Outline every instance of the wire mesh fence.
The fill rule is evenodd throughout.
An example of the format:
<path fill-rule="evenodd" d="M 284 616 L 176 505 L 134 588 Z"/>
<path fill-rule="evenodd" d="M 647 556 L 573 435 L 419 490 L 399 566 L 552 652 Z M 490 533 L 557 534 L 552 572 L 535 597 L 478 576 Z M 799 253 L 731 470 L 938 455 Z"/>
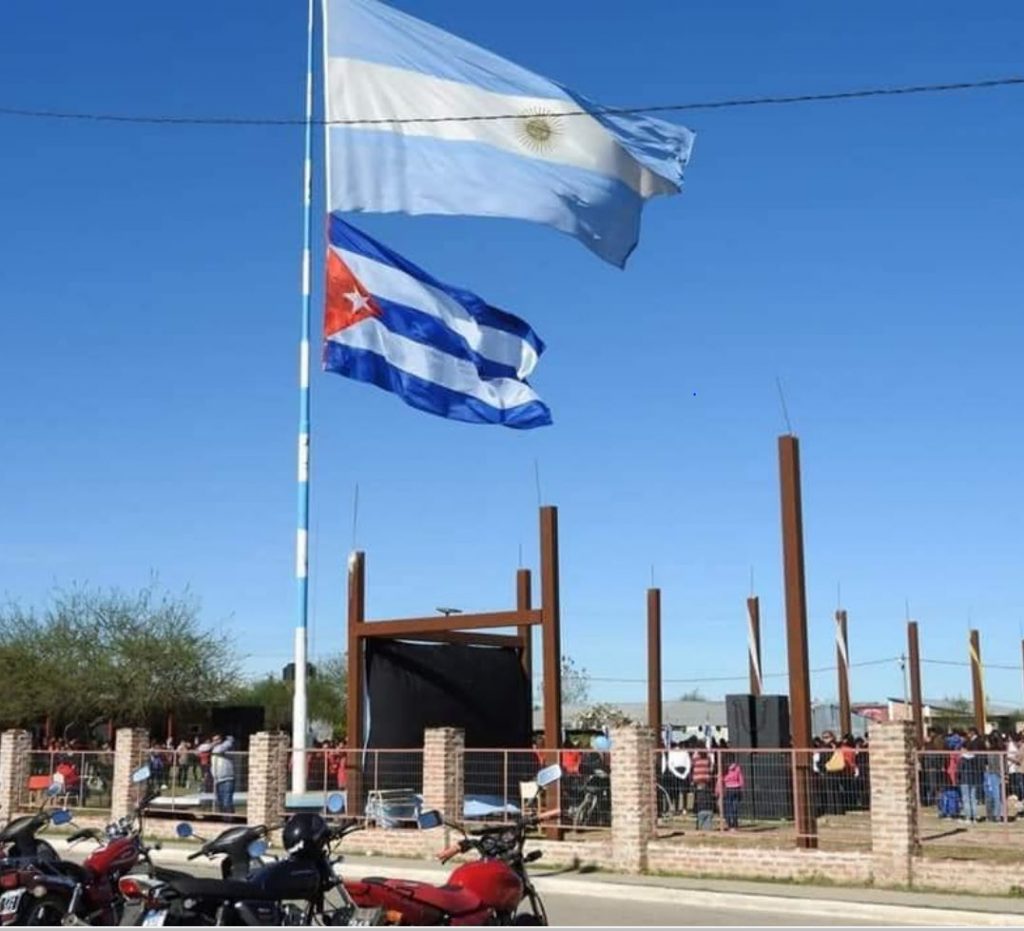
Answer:
<path fill-rule="evenodd" d="M 346 815 L 364 818 L 368 826 L 384 828 L 416 828 L 418 817 L 423 807 L 423 751 L 419 749 L 381 749 L 349 750 L 342 748 L 331 748 L 307 751 L 307 791 L 303 797 L 291 799 L 291 807 L 315 807 L 326 813 L 331 796 L 339 795 Z"/>
<path fill-rule="evenodd" d="M 918 833 L 925 855 L 1006 861 L 1024 860 L 1024 777 L 1016 754 L 992 750 L 961 750 L 947 751 L 918 751 L 917 756 Z"/>
<path fill-rule="evenodd" d="M 833 849 L 866 849 L 870 847 L 870 755 L 864 748 L 796 750 L 790 749 L 716 749 L 692 748 L 657 749 L 652 762 L 652 790 L 657 836 L 697 841 L 724 835 L 737 835 L 743 842 L 774 846 L 791 845 L 798 836 L 813 840 L 813 845 Z M 806 800 L 803 817 L 798 819 L 800 797 Z"/>
<path fill-rule="evenodd" d="M 29 753 L 29 774 L 21 790 L 20 801 L 23 808 L 37 808 L 48 798 L 46 791 L 50 785 L 56 783 L 60 789 L 50 800 L 50 804 L 87 811 L 110 812 L 114 763 L 114 752 L 108 751 L 36 750 Z"/>
<path fill-rule="evenodd" d="M 186 814 L 217 815 L 230 818 L 244 816 L 248 797 L 249 755 L 243 751 L 216 753 L 201 747 L 189 754 L 180 753 L 170 748 L 156 747 L 147 751 L 144 759 L 150 770 L 149 787 L 156 795 L 149 807 L 153 813 L 165 812 Z"/>
<path fill-rule="evenodd" d="M 539 748 L 535 749 L 466 749 L 462 761 L 464 797 L 463 810 L 458 816 L 461 820 L 499 822 L 512 820 L 521 814 L 559 810 L 559 817 L 546 823 L 569 832 L 583 835 L 609 829 L 611 825 L 611 757 L 609 753 L 589 750 Z M 562 767 L 560 780 L 542 788 L 537 785 L 536 776 L 541 769 L 556 762 Z"/>

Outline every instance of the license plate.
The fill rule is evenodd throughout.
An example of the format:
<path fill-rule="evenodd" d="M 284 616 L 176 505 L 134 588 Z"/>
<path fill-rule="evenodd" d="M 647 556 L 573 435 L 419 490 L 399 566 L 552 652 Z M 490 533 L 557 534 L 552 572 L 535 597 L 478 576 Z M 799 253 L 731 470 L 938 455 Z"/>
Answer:
<path fill-rule="evenodd" d="M 20 902 L 25 893 L 26 889 L 20 889 L 8 892 L 0 896 L 0 915 L 8 915 L 15 914 L 18 910 Z"/>
<path fill-rule="evenodd" d="M 167 910 L 151 910 L 146 913 L 142 922 L 142 927 L 159 927 L 164 926 L 167 913 Z"/>

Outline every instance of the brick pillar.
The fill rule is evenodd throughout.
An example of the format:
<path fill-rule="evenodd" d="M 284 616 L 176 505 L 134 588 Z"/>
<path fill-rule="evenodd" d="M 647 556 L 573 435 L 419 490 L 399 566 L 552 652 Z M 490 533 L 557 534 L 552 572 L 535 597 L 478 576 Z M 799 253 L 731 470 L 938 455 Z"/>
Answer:
<path fill-rule="evenodd" d="M 250 737 L 249 752 L 249 767 L 246 816 L 248 824 L 274 826 L 284 811 L 285 795 L 287 788 L 287 765 L 289 742 L 286 734 L 260 732 Z"/>
<path fill-rule="evenodd" d="M 431 728 L 424 731 L 423 777 L 424 809 L 438 809 L 449 819 L 461 822 L 464 817 L 464 800 L 463 759 L 465 744 L 464 731 L 456 728 Z"/>
<path fill-rule="evenodd" d="M 111 818 L 116 819 L 129 815 L 138 801 L 139 791 L 131 781 L 131 774 L 146 762 L 146 751 L 149 746 L 149 732 L 144 728 L 120 728 L 116 731 L 112 793 Z"/>
<path fill-rule="evenodd" d="M 30 762 L 31 736 L 27 730 L 7 730 L 0 737 L 0 826 L 11 820 L 21 807 L 28 780 Z"/>
<path fill-rule="evenodd" d="M 655 777 L 654 761 L 655 737 L 652 729 L 635 725 L 612 730 L 611 785 L 612 825 L 612 843 L 615 868 L 627 872 L 643 872 L 647 865 L 647 845 L 654 835 L 655 818 L 653 781 Z"/>
<path fill-rule="evenodd" d="M 914 726 L 912 721 L 872 723 L 869 730 L 872 866 L 875 884 L 907 886 L 912 882 L 911 862 L 919 847 Z"/>

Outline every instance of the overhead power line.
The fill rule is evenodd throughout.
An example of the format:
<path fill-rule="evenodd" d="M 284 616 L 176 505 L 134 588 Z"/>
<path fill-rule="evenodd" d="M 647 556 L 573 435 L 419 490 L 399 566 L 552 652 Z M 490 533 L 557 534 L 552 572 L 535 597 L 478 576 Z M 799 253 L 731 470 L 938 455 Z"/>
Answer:
<path fill-rule="evenodd" d="M 1024 85 L 1024 76 L 1010 76 L 993 79 L 945 83 L 864 88 L 846 91 L 790 95 L 775 95 L 620 108 L 604 107 L 588 111 L 580 109 L 556 113 L 560 117 L 586 116 L 592 113 L 612 115 L 648 114 L 847 100 L 986 89 Z M 0 116 L 70 121 L 186 126 L 292 126 L 305 125 L 305 119 L 296 117 L 180 116 L 149 114 L 123 114 L 93 111 L 70 111 L 2 106 Z M 500 113 L 480 115 L 456 115 L 437 117 L 407 117 L 329 120 L 314 119 L 314 125 L 356 126 L 482 122 L 516 120 L 535 117 L 535 113 Z"/>
<path fill-rule="evenodd" d="M 721 682 L 747 681 L 749 674 L 734 676 L 710 676 L 691 678 L 662 678 L 662 684 L 699 684 Z M 589 682 L 610 683 L 642 684 L 647 682 L 647 678 L 609 677 L 593 676 L 588 674 L 586 678 Z M 901 657 L 890 657 L 881 659 L 851 663 L 851 668 L 857 668 L 898 663 Z M 836 664 L 809 669 L 810 674 L 816 674 L 838 670 Z M 788 676 L 788 672 L 764 673 L 763 678 L 783 678 Z M 539 681 L 541 677 L 538 673 L 534 679 Z"/>

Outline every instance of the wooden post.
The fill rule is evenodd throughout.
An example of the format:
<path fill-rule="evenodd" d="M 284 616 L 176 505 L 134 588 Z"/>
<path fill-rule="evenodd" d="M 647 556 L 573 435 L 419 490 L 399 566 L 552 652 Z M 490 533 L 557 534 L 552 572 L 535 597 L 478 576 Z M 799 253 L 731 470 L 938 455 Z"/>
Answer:
<path fill-rule="evenodd" d="M 561 677 L 560 610 L 557 507 L 543 506 L 540 511 L 541 600 L 543 656 L 543 711 L 545 742 L 548 748 L 560 747 L 562 740 L 562 700 Z"/>
<path fill-rule="evenodd" d="M 531 709 L 533 692 L 532 675 L 532 625 L 520 625 L 517 632 L 521 642 L 521 658 L 522 666 L 530 688 L 531 700 Z M 532 581 L 530 569 L 518 569 L 516 580 L 516 607 L 518 612 L 530 611 L 532 606 Z"/>
<path fill-rule="evenodd" d="M 969 648 L 972 676 L 973 700 L 975 725 L 980 735 L 984 736 L 986 732 L 986 717 L 985 698 L 983 682 L 983 671 L 980 648 L 980 637 L 977 629 L 971 629 L 969 636 Z"/>
<path fill-rule="evenodd" d="M 543 698 L 544 742 L 547 748 L 560 748 L 562 741 L 562 711 L 559 568 L 557 507 L 542 506 L 540 512 L 541 595 L 543 662 Z M 561 840 L 563 830 L 555 825 L 544 829 L 547 839 Z M 560 762 L 560 755 L 556 750 L 548 762 L 553 763 Z"/>
<path fill-rule="evenodd" d="M 661 663 L 661 593 L 659 588 L 648 588 L 647 593 L 647 639 L 648 643 L 647 698 L 648 724 L 654 733 L 656 747 L 661 747 L 662 722 Z"/>
<path fill-rule="evenodd" d="M 347 730 L 346 741 L 349 751 L 346 755 L 346 815 L 360 815 L 362 811 L 362 763 L 364 736 L 364 720 L 363 697 L 365 668 L 363 649 L 362 629 L 365 623 L 365 560 L 363 551 L 354 551 L 350 557 L 348 567 L 348 619 L 347 642 L 348 669 L 347 690 Z"/>
<path fill-rule="evenodd" d="M 750 689 L 750 693 L 755 696 L 760 696 L 763 691 L 763 682 L 761 660 L 759 597 L 753 596 L 746 599 L 748 615 L 748 658 Z"/>
<path fill-rule="evenodd" d="M 790 711 L 794 756 L 794 797 L 798 847 L 815 849 L 818 845 L 816 818 L 810 791 L 810 771 L 811 721 L 805 577 L 802 524 L 802 511 L 798 439 L 791 434 L 778 439 L 782 521 Z"/>
<path fill-rule="evenodd" d="M 840 727 L 843 736 L 852 733 L 852 717 L 850 703 L 849 668 L 847 613 L 844 609 L 835 611 L 838 678 L 839 709 Z"/>
<path fill-rule="evenodd" d="M 920 658 L 918 632 L 918 623 L 910 620 L 907 625 L 908 631 L 908 647 L 910 671 L 911 699 L 915 741 L 919 749 L 924 746 L 923 700 L 922 699 Z"/>

